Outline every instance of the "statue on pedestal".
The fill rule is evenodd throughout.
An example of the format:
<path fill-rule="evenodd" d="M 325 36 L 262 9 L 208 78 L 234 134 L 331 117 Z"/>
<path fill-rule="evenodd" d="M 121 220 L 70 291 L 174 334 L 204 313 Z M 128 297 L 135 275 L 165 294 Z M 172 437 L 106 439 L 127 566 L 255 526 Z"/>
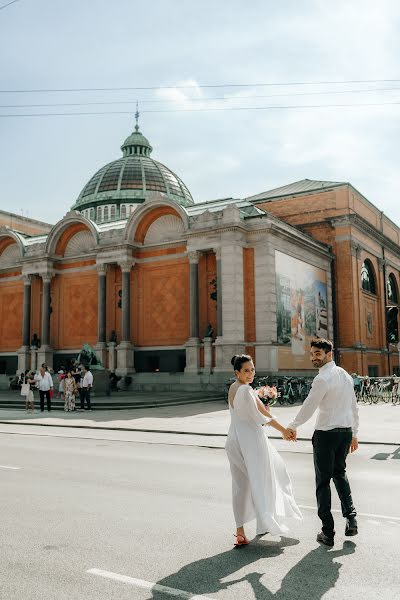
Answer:
<path fill-rule="evenodd" d="M 38 349 L 39 348 L 41 344 L 40 345 L 40 340 L 35 332 L 34 334 L 33 332 L 33 338 L 32 336 L 31 342 L 30 344 L 32 348 Z"/>
<path fill-rule="evenodd" d="M 211 324 L 209 322 L 206 328 L 204 337 L 213 337 L 214 331 L 214 330 Z"/>

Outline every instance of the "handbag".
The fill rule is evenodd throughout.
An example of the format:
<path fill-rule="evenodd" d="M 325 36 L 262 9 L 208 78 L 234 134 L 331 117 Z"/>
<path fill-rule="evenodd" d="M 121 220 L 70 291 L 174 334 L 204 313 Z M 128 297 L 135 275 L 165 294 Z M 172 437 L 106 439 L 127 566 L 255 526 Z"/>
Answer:
<path fill-rule="evenodd" d="M 21 386 L 21 395 L 23 396 L 27 396 L 29 394 L 30 388 L 30 387 L 29 383 L 23 383 Z"/>

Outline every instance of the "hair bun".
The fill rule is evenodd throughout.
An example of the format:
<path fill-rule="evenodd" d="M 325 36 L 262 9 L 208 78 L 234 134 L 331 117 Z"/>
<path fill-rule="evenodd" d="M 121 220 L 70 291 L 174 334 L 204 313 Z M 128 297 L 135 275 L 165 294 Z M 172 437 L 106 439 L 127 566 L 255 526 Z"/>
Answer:
<path fill-rule="evenodd" d="M 234 365 L 235 361 L 238 357 L 238 355 L 234 355 L 231 360 L 232 367 Z"/>

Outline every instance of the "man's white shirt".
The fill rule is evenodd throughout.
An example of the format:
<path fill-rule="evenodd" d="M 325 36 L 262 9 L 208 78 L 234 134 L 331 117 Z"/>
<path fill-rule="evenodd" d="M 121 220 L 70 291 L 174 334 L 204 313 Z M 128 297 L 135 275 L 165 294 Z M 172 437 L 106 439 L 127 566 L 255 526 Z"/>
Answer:
<path fill-rule="evenodd" d="M 51 390 L 49 389 L 53 387 L 53 382 L 50 373 L 46 371 L 43 377 L 39 372 L 38 374 L 34 376 L 34 379 L 37 383 L 38 389 L 41 391 L 46 391 Z"/>
<path fill-rule="evenodd" d="M 91 372 L 89 371 L 87 371 L 84 376 L 82 382 L 82 387 L 85 388 L 91 387 L 93 384 L 93 376 Z"/>
<path fill-rule="evenodd" d="M 337 428 L 343 428 L 352 427 L 353 436 L 357 437 L 359 425 L 358 407 L 354 391 L 353 381 L 350 375 L 332 361 L 320 368 L 318 374 L 313 381 L 311 389 L 295 419 L 289 424 L 287 428 L 296 429 L 310 419 L 318 408 L 319 412 L 314 429 L 326 431 Z"/>

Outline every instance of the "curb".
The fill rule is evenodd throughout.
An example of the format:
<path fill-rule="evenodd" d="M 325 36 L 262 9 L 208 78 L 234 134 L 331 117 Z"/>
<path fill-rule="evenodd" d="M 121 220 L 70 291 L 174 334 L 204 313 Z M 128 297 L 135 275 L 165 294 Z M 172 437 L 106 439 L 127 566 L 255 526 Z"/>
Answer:
<path fill-rule="evenodd" d="M 70 428 L 90 430 L 102 430 L 132 432 L 158 433 L 184 435 L 226 438 L 228 434 L 203 432 L 181 431 L 160 429 L 137 428 L 102 426 L 76 425 L 56 424 L 28 422 L 18 422 L 14 421 L 0 420 L 0 424 L 24 425 L 29 426 L 52 427 Z M 369 445 L 392 446 L 400 446 L 400 442 L 390 442 L 368 441 L 358 441 L 359 445 Z M 297 441 L 311 441 L 311 438 L 307 437 L 298 437 Z M 281 436 L 267 436 L 271 439 L 275 439 L 282 440 Z"/>

